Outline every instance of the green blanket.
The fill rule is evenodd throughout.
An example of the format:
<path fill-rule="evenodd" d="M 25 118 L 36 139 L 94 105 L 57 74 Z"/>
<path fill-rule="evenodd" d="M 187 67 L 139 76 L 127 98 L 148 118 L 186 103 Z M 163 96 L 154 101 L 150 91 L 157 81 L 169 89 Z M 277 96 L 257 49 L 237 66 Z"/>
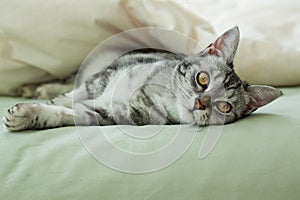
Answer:
<path fill-rule="evenodd" d="M 199 159 L 199 150 L 205 139 L 210 134 L 209 127 L 199 129 L 195 127 L 186 126 L 156 126 L 134 127 L 127 126 L 93 127 L 69 127 L 45 130 L 10 133 L 0 126 L 0 199 L 11 200 L 72 199 L 118 199 L 139 200 L 143 199 L 180 200 L 184 199 L 193 200 L 209 199 L 248 200 L 258 199 L 265 200 L 300 199 L 300 88 L 283 88 L 284 96 L 267 106 L 257 111 L 250 116 L 235 123 L 222 127 L 217 143 L 206 157 Z M 136 156 L 159 152 L 164 147 L 171 144 L 178 135 L 179 127 L 181 131 L 182 142 L 176 145 L 186 145 L 184 150 L 179 150 L 179 154 L 166 153 L 154 158 L 149 157 L 139 161 L 135 160 Z M 98 135 L 93 134 L 101 129 L 106 141 L 110 141 L 116 147 L 133 153 L 135 157 L 115 156 L 116 148 L 112 149 L 106 142 L 98 141 Z M 1 97 L 0 102 L 0 115 L 3 116 L 7 108 L 25 99 Z M 145 170 L 148 165 L 150 170 L 156 168 L 154 172 L 137 174 L 121 172 L 122 169 Z M 142 134 L 146 139 L 137 139 L 124 133 Z M 162 163 L 172 157 L 177 158 L 157 167 L 153 161 Z M 159 130 L 159 135 L 151 135 L 154 130 Z M 103 150 L 98 155 L 93 150 Z M 101 155 L 107 158 L 112 160 L 102 160 Z M 94 146 L 92 150 L 88 147 Z"/>

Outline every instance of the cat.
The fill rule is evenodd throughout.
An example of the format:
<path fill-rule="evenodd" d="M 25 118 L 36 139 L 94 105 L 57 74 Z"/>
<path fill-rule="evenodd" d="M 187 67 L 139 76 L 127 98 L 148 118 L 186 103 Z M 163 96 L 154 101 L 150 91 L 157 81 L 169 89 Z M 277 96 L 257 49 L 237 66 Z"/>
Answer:
<path fill-rule="evenodd" d="M 42 129 L 66 126 L 113 125 L 119 124 L 136 125 L 167 124 L 190 124 L 198 126 L 203 126 L 211 124 L 228 124 L 243 118 L 262 106 L 268 104 L 282 95 L 281 91 L 273 87 L 260 85 L 251 85 L 241 80 L 234 70 L 233 60 L 237 50 L 240 34 L 237 26 L 224 33 L 206 48 L 200 52 L 187 56 L 157 49 L 139 49 L 122 55 L 103 70 L 92 75 L 81 85 L 72 91 L 51 100 L 47 103 L 20 103 L 10 108 L 2 120 L 9 131 L 17 131 L 31 129 Z"/>

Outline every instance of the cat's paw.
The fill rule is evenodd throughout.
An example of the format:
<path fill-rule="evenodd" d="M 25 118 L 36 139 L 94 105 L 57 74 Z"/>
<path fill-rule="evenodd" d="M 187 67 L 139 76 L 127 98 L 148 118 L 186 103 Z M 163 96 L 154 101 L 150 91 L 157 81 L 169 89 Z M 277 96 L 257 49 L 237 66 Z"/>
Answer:
<path fill-rule="evenodd" d="M 50 84 L 44 84 L 40 86 L 36 89 L 35 94 L 35 96 L 39 99 L 47 99 L 54 98 L 52 97 L 56 95 L 51 94 L 51 89 L 52 89 Z"/>
<path fill-rule="evenodd" d="M 8 109 L 6 114 L 3 118 L 2 120 L 6 128 L 11 131 L 18 131 L 27 129 L 31 127 L 31 125 L 35 122 L 33 121 L 38 119 L 34 119 L 34 115 L 35 111 L 34 110 L 36 106 L 35 104 L 25 103 L 20 103 Z"/>
<path fill-rule="evenodd" d="M 24 85 L 20 87 L 17 91 L 17 95 L 22 97 L 25 98 L 34 98 L 36 97 L 35 93 L 38 86 L 39 85 L 34 84 L 30 84 L 28 85 Z"/>

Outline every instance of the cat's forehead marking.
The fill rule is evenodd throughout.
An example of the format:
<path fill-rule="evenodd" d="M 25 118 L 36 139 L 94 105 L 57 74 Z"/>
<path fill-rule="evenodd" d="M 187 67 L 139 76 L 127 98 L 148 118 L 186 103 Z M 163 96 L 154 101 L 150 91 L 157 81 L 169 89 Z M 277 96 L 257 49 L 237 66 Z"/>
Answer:
<path fill-rule="evenodd" d="M 191 64 L 195 70 L 207 71 L 210 75 L 212 75 L 219 74 L 221 71 L 222 73 L 222 67 L 224 64 L 223 60 L 218 58 L 219 57 L 211 56 L 196 56 L 198 57 L 193 56 L 189 58 L 188 57 L 187 62 Z"/>

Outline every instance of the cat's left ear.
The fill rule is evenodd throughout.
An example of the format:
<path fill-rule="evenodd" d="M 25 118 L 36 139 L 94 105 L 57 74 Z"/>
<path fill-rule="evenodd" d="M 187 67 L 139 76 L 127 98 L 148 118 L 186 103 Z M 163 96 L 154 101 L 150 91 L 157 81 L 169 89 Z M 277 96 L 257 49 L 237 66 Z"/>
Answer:
<path fill-rule="evenodd" d="M 208 54 L 219 56 L 225 58 L 228 64 L 232 64 L 239 42 L 240 33 L 238 28 L 237 26 L 229 30 L 224 33 L 213 43 L 208 46 L 205 50 Z"/>
<path fill-rule="evenodd" d="M 263 106 L 271 102 L 276 99 L 282 95 L 282 92 L 278 89 L 268 86 L 255 85 L 251 85 L 246 88 L 246 95 L 248 95 L 250 99 L 250 101 L 247 106 L 244 112 L 244 115 L 247 115 L 254 111 L 258 108 Z"/>

